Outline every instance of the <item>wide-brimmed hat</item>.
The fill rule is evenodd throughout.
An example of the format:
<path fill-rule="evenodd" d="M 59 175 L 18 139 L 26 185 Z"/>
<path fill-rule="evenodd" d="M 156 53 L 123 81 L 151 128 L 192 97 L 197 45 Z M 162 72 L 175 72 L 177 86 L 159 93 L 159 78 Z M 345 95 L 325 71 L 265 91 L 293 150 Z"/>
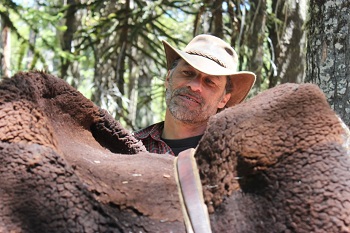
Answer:
<path fill-rule="evenodd" d="M 190 65 L 201 72 L 211 75 L 220 76 L 230 76 L 233 86 L 230 100 L 227 102 L 226 107 L 231 107 L 241 102 L 245 99 L 255 82 L 256 78 L 254 73 L 247 71 L 237 71 L 238 61 L 238 57 L 236 52 L 230 45 L 219 38 L 211 35 L 202 34 L 193 38 L 185 48 L 184 51 L 179 50 L 171 46 L 167 41 L 163 41 L 167 62 L 167 70 L 171 69 L 174 61 L 179 58 L 183 59 Z"/>

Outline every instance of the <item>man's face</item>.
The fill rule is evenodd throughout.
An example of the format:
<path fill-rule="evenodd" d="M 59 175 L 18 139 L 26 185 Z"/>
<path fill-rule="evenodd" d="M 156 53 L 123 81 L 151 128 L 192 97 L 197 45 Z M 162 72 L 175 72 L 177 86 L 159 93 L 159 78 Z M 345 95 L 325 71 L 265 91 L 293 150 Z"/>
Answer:
<path fill-rule="evenodd" d="M 181 121 L 192 124 L 206 122 L 209 118 L 211 116 L 217 113 L 218 108 L 222 108 L 225 106 L 231 95 L 229 94 L 225 94 L 226 76 L 212 76 L 198 71 L 181 59 L 175 68 L 168 72 L 165 84 L 166 88 L 166 103 L 169 110 L 173 117 Z"/>

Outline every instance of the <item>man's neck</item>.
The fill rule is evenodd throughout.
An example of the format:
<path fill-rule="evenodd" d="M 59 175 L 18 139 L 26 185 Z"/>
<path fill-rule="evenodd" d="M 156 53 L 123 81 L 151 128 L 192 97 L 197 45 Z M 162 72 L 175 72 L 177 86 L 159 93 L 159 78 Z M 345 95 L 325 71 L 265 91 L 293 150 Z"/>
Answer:
<path fill-rule="evenodd" d="M 162 138 L 169 139 L 182 139 L 196 136 L 204 134 L 204 132 L 207 126 L 207 122 L 204 122 L 196 124 L 185 123 L 174 118 L 171 114 L 167 112 L 165 117 L 163 133 L 162 134 Z"/>

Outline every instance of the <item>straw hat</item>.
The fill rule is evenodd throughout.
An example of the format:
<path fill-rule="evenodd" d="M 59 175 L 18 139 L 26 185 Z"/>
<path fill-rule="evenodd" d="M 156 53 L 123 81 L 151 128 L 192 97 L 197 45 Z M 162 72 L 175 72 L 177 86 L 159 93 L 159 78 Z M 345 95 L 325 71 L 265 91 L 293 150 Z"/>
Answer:
<path fill-rule="evenodd" d="M 185 48 L 184 51 L 179 50 L 173 47 L 167 42 L 163 41 L 167 62 L 167 69 L 170 70 L 173 63 L 176 59 L 181 58 L 185 60 L 190 65 L 201 72 L 211 75 L 220 76 L 230 76 L 233 86 L 230 100 L 227 102 L 226 107 L 231 107 L 241 102 L 245 99 L 255 82 L 256 78 L 254 73 L 247 71 L 237 71 L 238 61 L 238 57 L 236 52 L 230 45 L 219 38 L 211 35 L 199 35 L 193 38 Z"/>

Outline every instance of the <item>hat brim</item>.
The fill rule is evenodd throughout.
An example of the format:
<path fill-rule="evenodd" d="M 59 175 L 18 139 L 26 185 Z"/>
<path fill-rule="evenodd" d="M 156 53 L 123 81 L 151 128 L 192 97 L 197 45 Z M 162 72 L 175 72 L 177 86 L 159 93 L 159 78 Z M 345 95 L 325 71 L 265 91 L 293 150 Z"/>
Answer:
<path fill-rule="evenodd" d="M 164 46 L 165 53 L 167 62 L 167 69 L 170 70 L 175 60 L 181 58 L 183 59 L 190 65 L 201 72 L 205 73 L 209 75 L 220 76 L 230 76 L 233 86 L 230 99 L 226 105 L 226 107 L 230 107 L 240 103 L 246 98 L 249 92 L 255 83 L 256 77 L 254 73 L 247 71 L 241 71 L 237 72 L 226 68 L 220 65 L 214 61 L 199 55 L 193 55 L 177 49 L 173 47 L 166 41 L 162 41 Z"/>

